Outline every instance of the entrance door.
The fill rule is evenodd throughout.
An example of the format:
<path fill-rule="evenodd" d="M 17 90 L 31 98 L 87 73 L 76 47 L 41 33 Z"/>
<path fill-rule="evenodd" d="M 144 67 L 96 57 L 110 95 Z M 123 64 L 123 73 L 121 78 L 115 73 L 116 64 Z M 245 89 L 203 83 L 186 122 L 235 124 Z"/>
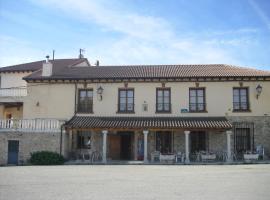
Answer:
<path fill-rule="evenodd" d="M 109 149 L 109 158 L 113 160 L 120 160 L 121 144 L 121 137 L 118 135 L 108 135 Z"/>
<path fill-rule="evenodd" d="M 16 164 L 16 165 L 18 164 L 18 160 L 19 146 L 19 141 L 15 140 L 9 140 L 8 143 L 8 164 Z"/>
<path fill-rule="evenodd" d="M 125 134 L 121 135 L 121 159 L 124 160 L 131 160 L 131 134 Z"/>

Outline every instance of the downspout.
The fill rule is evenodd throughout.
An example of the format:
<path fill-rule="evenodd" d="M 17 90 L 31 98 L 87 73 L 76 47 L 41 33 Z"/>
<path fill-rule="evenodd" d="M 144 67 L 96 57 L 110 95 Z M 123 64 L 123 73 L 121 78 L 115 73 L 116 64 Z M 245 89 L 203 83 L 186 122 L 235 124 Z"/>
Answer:
<path fill-rule="evenodd" d="M 63 128 L 64 124 L 61 125 L 60 138 L 60 155 L 62 155 L 62 142 Z"/>
<path fill-rule="evenodd" d="M 74 113 L 74 117 L 76 115 L 77 109 L 77 83 L 75 83 L 75 100 Z"/>

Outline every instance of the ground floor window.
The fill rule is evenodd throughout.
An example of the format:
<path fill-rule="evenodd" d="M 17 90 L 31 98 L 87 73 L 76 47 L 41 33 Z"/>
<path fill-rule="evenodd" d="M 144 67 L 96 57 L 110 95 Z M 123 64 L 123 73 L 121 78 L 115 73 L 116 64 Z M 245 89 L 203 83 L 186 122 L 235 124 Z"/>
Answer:
<path fill-rule="evenodd" d="M 77 131 L 77 148 L 80 149 L 90 149 L 91 147 L 91 132 L 87 131 Z"/>
<path fill-rule="evenodd" d="M 254 149 L 254 123 L 248 122 L 237 122 L 233 123 L 234 141 L 234 149 L 235 153 L 240 154 L 244 153 L 248 151 L 253 151 Z"/>
<path fill-rule="evenodd" d="M 251 134 L 251 132 L 249 128 L 236 128 L 235 131 L 235 148 L 237 153 L 241 153 L 254 150 L 253 149 L 252 146 L 253 142 L 253 138 Z"/>
<path fill-rule="evenodd" d="M 207 151 L 208 149 L 208 134 L 206 132 L 202 131 L 192 131 L 190 134 L 190 141 L 191 153 L 193 153 L 201 151 Z"/>
<path fill-rule="evenodd" d="M 158 151 L 163 154 L 173 153 L 173 133 L 169 131 L 157 131 L 156 134 L 156 151 Z"/>

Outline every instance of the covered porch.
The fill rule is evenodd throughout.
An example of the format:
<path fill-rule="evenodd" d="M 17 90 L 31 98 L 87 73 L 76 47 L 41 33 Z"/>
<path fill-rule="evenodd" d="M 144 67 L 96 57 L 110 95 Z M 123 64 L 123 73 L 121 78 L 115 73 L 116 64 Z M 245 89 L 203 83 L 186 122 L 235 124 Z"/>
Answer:
<path fill-rule="evenodd" d="M 117 161 L 141 161 L 144 163 L 183 163 L 187 164 L 191 162 L 231 162 L 233 158 L 231 137 L 232 133 L 232 124 L 223 117 L 199 117 L 195 118 L 189 117 L 99 117 L 75 116 L 65 124 L 69 139 L 68 155 L 69 159 L 74 160 L 93 163 L 109 163 Z"/>

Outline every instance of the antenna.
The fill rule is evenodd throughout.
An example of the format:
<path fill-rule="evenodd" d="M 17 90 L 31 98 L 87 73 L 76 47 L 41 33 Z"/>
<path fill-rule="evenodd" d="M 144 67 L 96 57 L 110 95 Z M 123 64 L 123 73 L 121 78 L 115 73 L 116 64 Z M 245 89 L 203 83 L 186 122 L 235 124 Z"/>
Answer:
<path fill-rule="evenodd" d="M 80 48 L 79 51 L 79 56 L 80 60 L 82 58 L 84 58 L 83 52 L 84 54 L 85 50 Z"/>
<path fill-rule="evenodd" d="M 97 66 L 99 66 L 99 60 L 97 60 L 95 64 Z"/>
<path fill-rule="evenodd" d="M 54 60 L 55 52 L 55 50 L 53 50 L 53 56 L 52 60 Z"/>

